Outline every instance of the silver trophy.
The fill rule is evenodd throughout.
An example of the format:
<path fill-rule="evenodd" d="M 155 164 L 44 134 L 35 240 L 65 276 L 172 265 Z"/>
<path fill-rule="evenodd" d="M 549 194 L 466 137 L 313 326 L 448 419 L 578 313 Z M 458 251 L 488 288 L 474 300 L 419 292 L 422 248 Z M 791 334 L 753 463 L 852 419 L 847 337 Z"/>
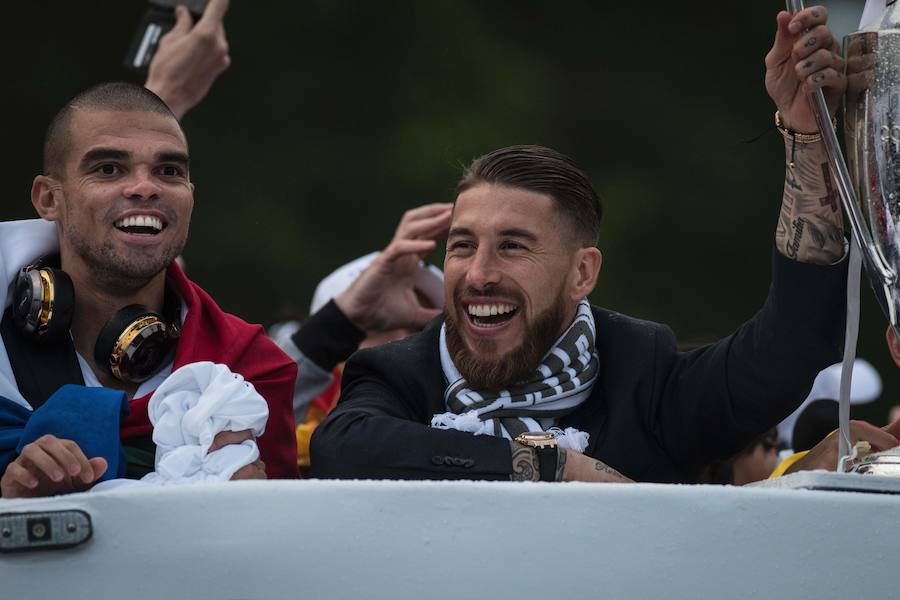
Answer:
<path fill-rule="evenodd" d="M 865 29 L 847 36 L 844 40 L 844 55 L 846 62 L 847 89 L 845 97 L 845 140 L 850 176 L 856 194 L 847 210 L 856 238 L 862 242 L 863 258 L 866 270 L 892 326 L 897 330 L 900 311 L 900 295 L 897 284 L 897 274 L 900 270 L 900 158 L 900 3 L 890 0 L 883 14 Z M 832 165 L 832 170 L 840 170 L 839 165 Z"/>
<path fill-rule="evenodd" d="M 839 422 L 840 427 L 838 472 L 847 472 L 857 460 L 857 451 L 849 438 L 849 389 L 858 333 L 860 264 L 864 265 L 867 275 L 894 330 L 899 334 L 900 292 L 897 281 L 900 270 L 900 98 L 900 2 L 886 0 L 885 10 L 860 31 L 844 38 L 847 86 L 844 105 L 845 142 L 848 160 L 844 160 L 822 91 L 818 89 L 810 99 L 827 154 L 836 192 L 848 217 L 852 236 L 848 282 L 847 323 L 840 397 Z M 803 9 L 803 0 L 787 0 L 788 11 L 795 12 Z"/>

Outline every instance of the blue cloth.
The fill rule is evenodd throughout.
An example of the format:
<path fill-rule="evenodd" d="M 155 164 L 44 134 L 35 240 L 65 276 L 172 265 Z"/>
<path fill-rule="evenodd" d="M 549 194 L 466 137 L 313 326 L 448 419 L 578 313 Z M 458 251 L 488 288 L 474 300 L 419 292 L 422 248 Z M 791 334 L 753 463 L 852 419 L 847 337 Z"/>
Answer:
<path fill-rule="evenodd" d="M 42 405 L 35 411 L 31 411 L 8 399 L 0 397 L 0 472 L 4 471 L 9 463 L 14 460 L 26 445 L 47 434 L 74 441 L 88 458 L 103 457 L 108 463 L 108 468 L 99 481 L 125 476 L 127 463 L 119 436 L 121 418 L 128 415 L 129 410 L 126 392 L 105 388 L 80 386 L 68 384 L 61 387 Z"/>

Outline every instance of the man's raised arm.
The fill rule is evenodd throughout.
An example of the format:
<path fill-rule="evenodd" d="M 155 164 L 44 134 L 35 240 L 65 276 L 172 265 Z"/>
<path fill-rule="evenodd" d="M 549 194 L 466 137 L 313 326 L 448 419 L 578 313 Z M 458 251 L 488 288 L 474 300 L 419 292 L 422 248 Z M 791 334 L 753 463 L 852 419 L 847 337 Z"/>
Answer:
<path fill-rule="evenodd" d="M 827 9 L 816 5 L 793 16 L 786 12 L 778 13 L 776 39 L 766 58 L 766 87 L 778 110 L 776 123 L 785 139 L 786 161 L 784 195 L 775 238 L 777 248 L 784 255 L 796 261 L 830 265 L 844 256 L 844 235 L 840 200 L 830 174 L 825 151 L 812 111 L 809 94 L 820 88 L 824 90 L 829 106 L 833 112 L 846 86 L 842 60 L 837 53 L 837 47 L 830 30 L 826 27 Z"/>

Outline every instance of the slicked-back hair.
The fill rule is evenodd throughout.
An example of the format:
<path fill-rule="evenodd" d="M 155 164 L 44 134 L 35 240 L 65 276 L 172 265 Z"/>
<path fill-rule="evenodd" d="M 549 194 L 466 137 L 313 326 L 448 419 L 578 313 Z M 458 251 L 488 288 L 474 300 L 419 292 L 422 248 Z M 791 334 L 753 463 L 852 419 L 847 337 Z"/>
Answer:
<path fill-rule="evenodd" d="M 177 118 L 165 102 L 152 92 L 141 86 L 127 82 L 108 82 L 96 85 L 82 92 L 69 101 L 53 118 L 47 130 L 44 142 L 43 157 L 43 168 L 44 174 L 58 177 L 62 175 L 63 167 L 71 140 L 71 122 L 76 110 L 86 110 L 132 112 L 149 112 L 171 116 L 177 123 Z"/>
<path fill-rule="evenodd" d="M 602 209 L 599 197 L 586 174 L 568 157 L 552 149 L 536 145 L 516 145 L 495 150 L 476 159 L 465 170 L 456 188 L 457 197 L 466 190 L 483 183 L 512 187 L 548 195 L 553 199 L 556 209 L 571 226 L 577 242 L 583 247 L 597 246 Z"/>

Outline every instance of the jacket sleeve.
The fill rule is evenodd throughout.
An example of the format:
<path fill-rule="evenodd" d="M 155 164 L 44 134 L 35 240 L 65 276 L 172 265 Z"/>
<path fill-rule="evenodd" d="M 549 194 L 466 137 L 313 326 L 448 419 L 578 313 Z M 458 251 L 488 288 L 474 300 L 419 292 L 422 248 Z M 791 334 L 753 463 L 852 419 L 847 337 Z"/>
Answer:
<path fill-rule="evenodd" d="M 802 403 L 819 371 L 840 359 L 845 319 L 846 259 L 834 265 L 824 266 L 792 261 L 773 249 L 773 277 L 768 296 L 761 310 L 730 336 L 714 344 L 684 353 L 677 352 L 674 335 L 667 326 L 657 331 L 655 349 L 656 373 L 646 426 L 652 429 L 671 457 L 690 473 L 712 459 L 729 457 L 741 450 L 755 437 L 775 425 Z"/>
<path fill-rule="evenodd" d="M 508 480 L 512 469 L 511 448 L 508 440 L 491 436 L 478 436 L 453 430 L 434 429 L 429 426 L 431 415 L 427 413 L 428 402 L 417 391 L 395 375 L 401 369 L 392 363 L 392 353 L 375 349 L 358 352 L 352 357 L 345 369 L 340 403 L 314 432 L 311 442 L 311 467 L 313 476 L 323 478 L 400 479 L 451 479 Z"/>

